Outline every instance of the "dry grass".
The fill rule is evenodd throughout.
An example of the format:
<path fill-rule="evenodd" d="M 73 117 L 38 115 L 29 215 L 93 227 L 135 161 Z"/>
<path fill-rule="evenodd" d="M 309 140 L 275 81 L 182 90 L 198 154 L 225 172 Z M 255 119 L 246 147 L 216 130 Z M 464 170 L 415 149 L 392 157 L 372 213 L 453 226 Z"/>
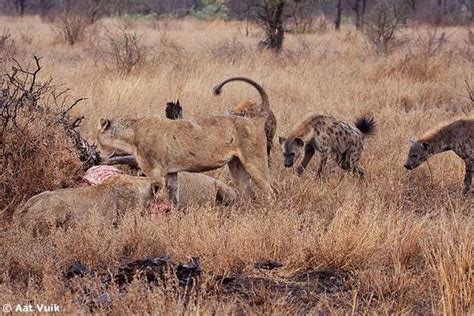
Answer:
<path fill-rule="evenodd" d="M 87 117 L 82 133 L 92 138 L 98 117 L 137 116 L 163 114 L 166 101 L 180 99 L 184 106 L 185 116 L 219 114 L 245 97 L 259 98 L 252 89 L 242 85 L 229 86 L 221 97 L 212 97 L 212 86 L 229 76 L 244 75 L 263 82 L 278 120 L 278 134 L 285 134 L 293 124 L 309 113 L 327 113 L 350 121 L 361 113 L 373 112 L 379 124 L 378 134 L 370 141 L 362 163 L 368 174 L 367 180 L 362 182 L 331 166 L 321 182 L 308 171 L 301 179 L 282 167 L 279 149 L 273 155 L 272 175 L 280 193 L 277 201 L 264 205 L 242 205 L 229 208 L 198 206 L 165 217 L 131 219 L 117 229 L 97 225 L 66 232 L 59 231 L 44 240 L 31 240 L 19 231 L 11 230 L 0 237 L 0 303 L 56 303 L 69 312 L 87 312 L 86 294 L 63 286 L 62 273 L 75 259 L 102 271 L 118 263 L 123 256 L 134 259 L 167 254 L 182 262 L 192 255 L 201 257 L 204 275 L 201 283 L 189 302 L 185 301 L 178 290 L 146 287 L 140 282 L 133 283 L 126 296 L 111 288 L 112 313 L 238 313 L 293 314 L 297 311 L 337 313 L 420 313 L 473 314 L 474 210 L 472 196 L 460 195 L 464 164 L 452 153 L 438 155 L 411 173 L 403 169 L 403 161 L 408 149 L 407 138 L 421 134 L 443 122 L 472 115 L 473 108 L 464 91 L 464 80 L 474 82 L 472 62 L 460 55 L 468 48 L 466 29 L 444 28 L 447 42 L 436 55 L 423 58 L 423 49 L 408 54 L 402 47 L 388 56 L 376 56 L 362 36 L 351 28 L 314 35 L 288 35 L 284 54 L 277 57 L 255 49 L 262 35 L 255 28 L 245 38 L 245 25 L 233 22 L 168 21 L 164 24 L 139 22 L 124 24 L 117 20 L 100 21 L 109 29 L 119 26 L 144 34 L 146 45 L 153 48 L 142 65 L 127 75 L 116 73 L 103 66 L 91 47 L 100 43 L 81 42 L 72 47 L 57 42 L 54 31 L 36 17 L 20 19 L 1 18 L 1 24 L 9 29 L 17 45 L 17 58 L 26 61 L 34 54 L 44 57 L 44 76 L 50 76 L 72 88 L 75 95 L 89 98 L 76 110 Z M 264 285 L 256 286 L 245 293 L 221 293 L 212 278 L 218 274 L 262 276 L 252 265 L 258 259 L 274 259 L 284 263 L 284 268 L 264 274 L 271 280 L 289 282 L 296 273 L 327 270 L 342 280 L 331 290 L 320 289 L 298 298 Z M 405 29 L 406 38 L 419 41 L 425 30 Z M 93 280 L 80 280 L 80 284 L 91 283 L 90 288 L 99 287 Z M 39 35 L 27 40 L 23 36 L 32 33 Z M 219 175 L 227 180 L 226 171 L 217 171 Z M 317 160 L 309 165 L 315 169 Z"/>

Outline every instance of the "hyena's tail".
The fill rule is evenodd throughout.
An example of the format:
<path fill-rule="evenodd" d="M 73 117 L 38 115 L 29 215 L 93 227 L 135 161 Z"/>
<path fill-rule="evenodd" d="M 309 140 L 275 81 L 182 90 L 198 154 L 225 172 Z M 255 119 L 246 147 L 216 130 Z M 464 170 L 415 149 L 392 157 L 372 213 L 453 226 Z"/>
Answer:
<path fill-rule="evenodd" d="M 375 132 L 377 125 L 375 121 L 373 116 L 369 115 L 364 115 L 356 119 L 355 124 L 354 122 L 355 125 L 365 137 L 373 135 Z"/>
<path fill-rule="evenodd" d="M 235 81 L 242 81 L 247 83 L 253 86 L 259 93 L 262 100 L 261 109 L 262 112 L 267 113 L 270 111 L 270 107 L 268 95 L 267 94 L 261 85 L 250 79 L 245 77 L 234 77 L 227 79 L 216 86 L 213 88 L 214 95 L 220 95 L 220 94 L 222 90 L 223 86 L 230 82 Z"/>

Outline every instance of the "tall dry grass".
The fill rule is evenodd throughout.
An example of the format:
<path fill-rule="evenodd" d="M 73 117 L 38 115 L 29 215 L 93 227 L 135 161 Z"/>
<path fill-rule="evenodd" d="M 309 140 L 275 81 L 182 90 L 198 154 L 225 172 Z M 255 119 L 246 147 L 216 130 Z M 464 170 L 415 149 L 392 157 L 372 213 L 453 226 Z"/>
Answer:
<path fill-rule="evenodd" d="M 223 113 L 225 109 L 248 97 L 258 100 L 258 95 L 249 87 L 238 84 L 227 87 L 222 96 L 212 97 L 212 87 L 221 80 L 234 75 L 248 76 L 264 84 L 278 121 L 278 133 L 283 135 L 301 118 L 311 113 L 330 114 L 350 121 L 361 113 L 372 112 L 379 125 L 378 134 L 369 141 L 362 163 L 368 179 L 360 181 L 329 164 L 325 177 L 319 181 L 310 171 L 300 178 L 282 167 L 279 149 L 273 153 L 271 174 L 280 193 L 277 200 L 268 204 L 241 205 L 228 208 L 197 206 L 165 217 L 130 219 L 116 229 L 101 226 L 84 227 L 68 232 L 58 231 L 44 240 L 32 240 L 20 231 L 11 230 L 0 236 L 0 302 L 16 304 L 31 302 L 58 303 L 66 311 L 88 312 L 87 293 L 72 290 L 62 282 L 62 272 L 76 259 L 100 271 L 117 264 L 124 256 L 132 259 L 167 254 L 182 261 L 191 256 L 200 256 L 204 275 L 197 292 L 186 305 L 178 290 L 146 287 L 140 282 L 133 283 L 126 295 L 110 289 L 112 304 L 109 311 L 116 313 L 240 313 L 293 314 L 297 312 L 414 314 L 419 313 L 468 314 L 473 313 L 474 211 L 472 196 L 460 195 L 464 164 L 452 153 L 440 154 L 410 173 L 403 168 L 409 137 L 420 135 L 444 122 L 472 115 L 473 105 L 466 97 L 464 81 L 474 82 L 472 61 L 464 56 L 474 48 L 467 42 L 468 30 L 454 27 L 444 28 L 446 43 L 434 54 L 424 53 L 429 30 L 413 27 L 403 31 L 405 44 L 387 56 L 376 56 L 363 36 L 350 27 L 315 35 L 287 35 L 284 53 L 278 56 L 255 50 L 262 35 L 256 28 L 245 38 L 245 25 L 234 22 L 167 21 L 162 23 L 107 19 L 100 22 L 110 30 L 119 27 L 138 33 L 149 51 L 143 64 L 126 75 L 113 69 L 97 52 L 97 46 L 105 47 L 103 28 L 97 27 L 98 34 L 72 47 L 57 38 L 51 26 L 33 17 L 19 19 L 1 18 L 1 24 L 10 30 L 17 46 L 16 58 L 26 62 L 34 54 L 44 57 L 44 77 L 50 76 L 72 88 L 75 95 L 89 98 L 76 110 L 87 117 L 82 132 L 92 139 L 98 117 L 163 115 L 165 102 L 179 98 L 184 106 L 185 116 L 206 116 Z M 333 272 L 334 289 L 326 290 L 314 279 L 317 289 L 297 298 L 264 285 L 249 288 L 245 295 L 240 292 L 222 293 L 213 280 L 215 275 L 264 276 L 274 281 L 289 282 L 295 275 L 313 270 Z M 273 258 L 284 263 L 284 267 L 272 272 L 263 272 L 254 268 L 254 261 Z M 80 280 L 79 284 L 89 283 L 89 288 L 99 290 L 94 280 Z M 224 170 L 213 173 L 228 180 Z M 309 166 L 310 170 L 317 166 L 316 158 Z"/>

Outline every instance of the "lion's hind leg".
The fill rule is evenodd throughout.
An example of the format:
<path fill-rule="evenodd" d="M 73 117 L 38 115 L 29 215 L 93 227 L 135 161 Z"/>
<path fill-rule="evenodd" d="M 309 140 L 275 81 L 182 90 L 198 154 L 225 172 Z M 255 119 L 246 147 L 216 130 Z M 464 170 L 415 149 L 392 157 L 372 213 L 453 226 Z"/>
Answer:
<path fill-rule="evenodd" d="M 250 177 L 249 175 L 238 158 L 233 158 L 228 165 L 231 175 L 235 183 L 238 188 L 240 195 L 244 196 L 248 198 L 252 197 L 252 192 L 250 186 Z"/>
<path fill-rule="evenodd" d="M 271 184 L 270 175 L 266 159 L 259 159 L 256 157 L 252 159 L 247 158 L 242 165 L 243 167 L 250 177 L 255 183 L 259 189 L 263 191 L 268 198 L 273 198 L 276 193 Z"/>

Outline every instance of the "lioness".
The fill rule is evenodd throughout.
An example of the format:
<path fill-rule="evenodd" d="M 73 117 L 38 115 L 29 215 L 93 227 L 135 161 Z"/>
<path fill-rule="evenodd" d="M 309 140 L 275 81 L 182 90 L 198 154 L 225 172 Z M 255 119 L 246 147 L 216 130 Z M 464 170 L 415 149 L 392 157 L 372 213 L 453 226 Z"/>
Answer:
<path fill-rule="evenodd" d="M 250 178 L 269 197 L 274 197 L 267 163 L 266 140 L 264 130 L 265 116 L 253 119 L 237 116 L 216 116 L 205 118 L 197 118 L 190 120 L 175 120 L 165 119 L 158 116 L 137 118 L 100 119 L 97 134 L 97 139 L 100 150 L 110 156 L 116 150 L 131 153 L 136 159 L 141 170 L 149 177 L 153 178 L 164 187 L 168 175 L 168 184 L 171 188 L 170 197 L 175 204 L 179 204 L 179 187 L 176 173 L 184 171 L 199 172 L 213 170 L 228 164 L 233 179 L 241 193 L 250 196 Z"/>
<path fill-rule="evenodd" d="M 141 212 L 151 203 L 158 199 L 164 198 L 162 187 L 149 178 L 124 175 L 117 175 L 103 183 L 95 186 L 72 188 L 44 192 L 30 198 L 22 208 L 17 216 L 16 222 L 23 227 L 30 229 L 39 234 L 47 233 L 51 227 L 69 227 L 77 221 L 85 222 L 96 216 L 101 217 L 111 224 L 116 224 L 122 215 L 128 212 Z"/>

